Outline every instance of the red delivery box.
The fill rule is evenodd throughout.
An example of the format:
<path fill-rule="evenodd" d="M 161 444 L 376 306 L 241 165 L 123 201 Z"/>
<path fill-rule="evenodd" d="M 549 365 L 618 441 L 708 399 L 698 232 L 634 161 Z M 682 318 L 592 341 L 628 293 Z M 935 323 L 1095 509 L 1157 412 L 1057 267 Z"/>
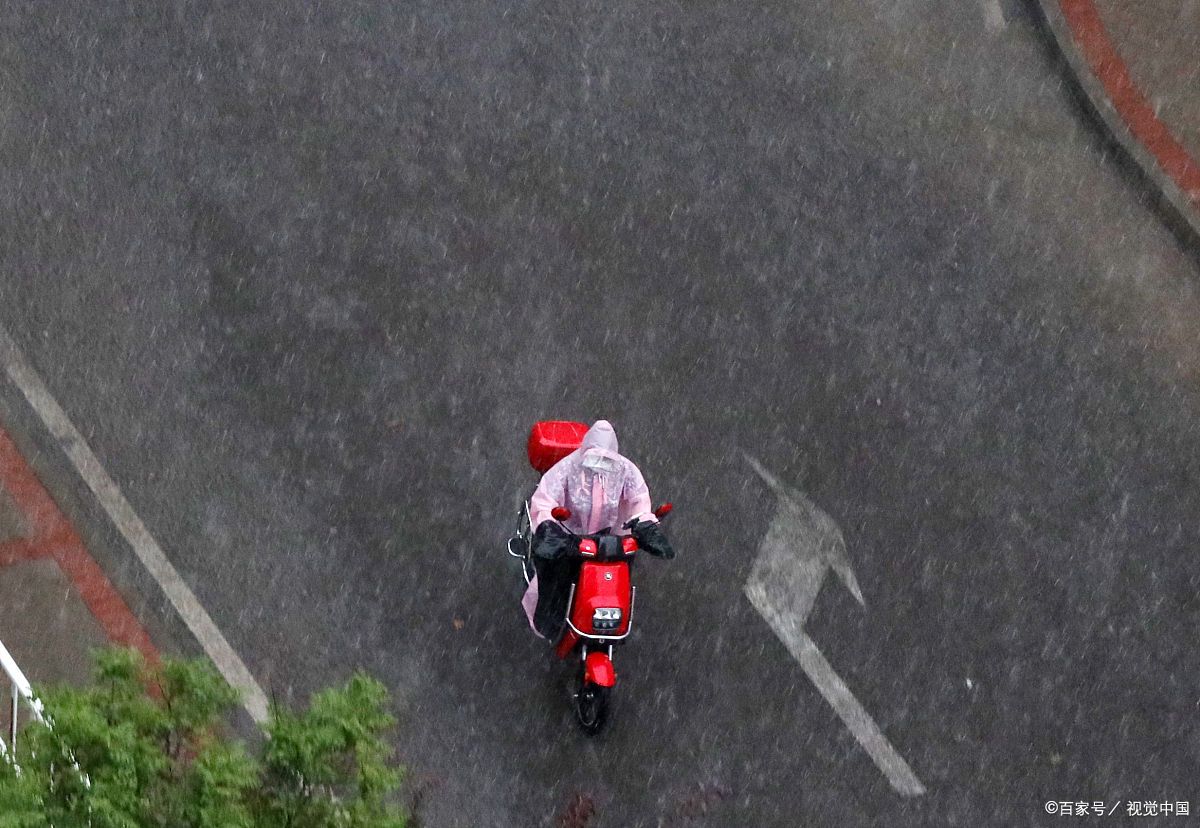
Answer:
<path fill-rule="evenodd" d="M 529 460 L 534 469 L 543 474 L 550 469 L 553 465 L 579 447 L 588 427 L 585 423 L 566 421 L 540 421 L 531 428 L 527 446 Z"/>

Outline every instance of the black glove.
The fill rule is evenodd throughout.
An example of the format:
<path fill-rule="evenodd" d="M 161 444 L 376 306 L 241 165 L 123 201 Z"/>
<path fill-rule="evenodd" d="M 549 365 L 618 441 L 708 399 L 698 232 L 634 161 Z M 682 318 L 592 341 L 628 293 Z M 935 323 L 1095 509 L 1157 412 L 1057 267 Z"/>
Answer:
<path fill-rule="evenodd" d="M 533 556 L 545 560 L 555 560 L 570 552 L 575 546 L 575 538 L 556 521 L 552 520 L 544 520 L 536 529 L 533 541 Z"/>
<path fill-rule="evenodd" d="M 653 521 L 639 521 L 630 530 L 639 547 L 653 555 L 666 559 L 671 559 L 675 557 L 675 552 L 666 537 L 660 523 Z"/>

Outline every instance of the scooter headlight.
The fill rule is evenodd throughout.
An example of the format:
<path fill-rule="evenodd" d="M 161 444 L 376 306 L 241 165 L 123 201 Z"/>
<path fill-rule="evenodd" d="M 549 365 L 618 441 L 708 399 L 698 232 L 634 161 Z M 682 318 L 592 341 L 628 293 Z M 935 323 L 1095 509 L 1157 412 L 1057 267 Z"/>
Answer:
<path fill-rule="evenodd" d="M 594 610 L 592 624 L 594 632 L 612 632 L 620 627 L 622 616 L 622 611 L 618 608 L 598 608 Z"/>

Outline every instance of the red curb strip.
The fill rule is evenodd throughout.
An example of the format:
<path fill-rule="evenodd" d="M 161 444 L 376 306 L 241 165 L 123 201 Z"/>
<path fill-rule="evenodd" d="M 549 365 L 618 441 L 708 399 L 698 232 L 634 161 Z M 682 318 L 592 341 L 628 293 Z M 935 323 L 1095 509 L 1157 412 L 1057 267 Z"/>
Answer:
<path fill-rule="evenodd" d="M 1134 82 L 1127 66 L 1120 56 L 1101 20 L 1093 0 L 1058 0 L 1063 15 L 1092 72 L 1101 83 L 1112 104 L 1135 138 L 1151 153 L 1162 170 L 1173 180 L 1195 209 L 1200 210 L 1200 165 L 1171 133 L 1169 129 L 1156 115 L 1153 108 Z"/>
<path fill-rule="evenodd" d="M 52 558 L 71 581 L 89 610 L 113 643 L 138 649 L 151 664 L 160 663 L 160 654 L 145 630 L 87 550 L 78 534 L 61 512 L 5 431 L 0 427 L 0 484 L 28 519 L 32 528 L 31 538 L 0 543 L 0 566 L 24 560 Z"/>

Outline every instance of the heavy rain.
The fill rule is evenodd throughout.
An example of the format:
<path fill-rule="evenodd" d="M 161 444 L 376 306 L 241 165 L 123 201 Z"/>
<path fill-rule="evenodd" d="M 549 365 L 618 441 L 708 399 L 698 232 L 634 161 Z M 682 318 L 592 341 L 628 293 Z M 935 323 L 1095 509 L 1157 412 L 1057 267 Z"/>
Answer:
<path fill-rule="evenodd" d="M 294 705 L 362 669 L 387 687 L 404 805 L 419 826 L 1031 826 L 1110 811 L 1182 815 L 1197 793 L 1200 557 L 1200 183 L 1199 4 L 1123 5 L 1115 0 L 754 0 L 737 4 L 695 0 L 105 2 L 9 0 L 0 12 L 0 640 L 34 684 L 85 681 L 87 650 L 107 641 L 207 659 L 253 700 L 231 726 L 246 733 L 267 703 Z M 540 478 L 527 453 L 536 422 L 612 423 L 624 462 L 635 463 L 675 557 L 640 553 L 618 564 L 634 583 L 601 732 L 581 727 L 581 681 L 601 681 L 610 641 L 583 637 L 560 659 L 522 612 L 523 564 L 506 550 Z M 583 511 L 550 523 L 594 534 L 599 466 L 571 467 Z M 1129 63 L 1130 88 L 1092 70 L 1104 47 Z M 645 513 L 609 490 L 614 517 Z"/>

